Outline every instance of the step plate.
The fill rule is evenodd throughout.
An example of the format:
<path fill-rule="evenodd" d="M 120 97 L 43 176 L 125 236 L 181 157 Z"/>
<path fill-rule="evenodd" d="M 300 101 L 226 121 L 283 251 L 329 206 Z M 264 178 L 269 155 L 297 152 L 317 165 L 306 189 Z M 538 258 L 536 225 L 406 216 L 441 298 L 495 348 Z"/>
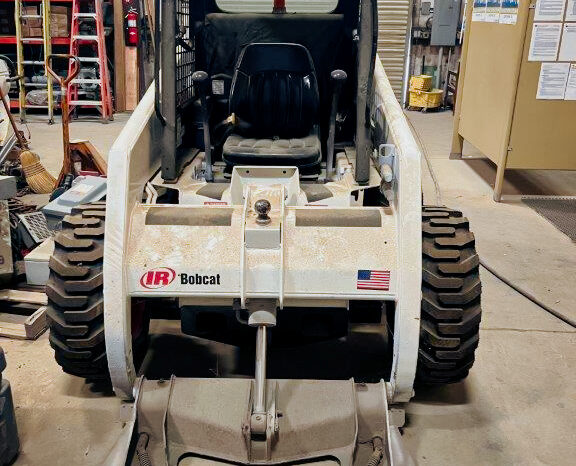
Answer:
<path fill-rule="evenodd" d="M 147 450 L 153 464 L 161 464 L 189 466 L 220 463 L 250 464 L 249 451 L 243 431 L 247 427 L 252 386 L 251 379 L 187 379 L 174 377 L 169 381 L 143 380 L 137 404 L 139 432 L 147 432 L 150 436 Z M 363 451 L 364 442 L 375 435 L 387 435 L 387 407 L 383 382 L 376 384 L 355 384 L 353 380 L 330 381 L 312 380 L 268 380 L 268 394 L 276 390 L 277 411 L 283 414 L 278 418 L 279 433 L 272 445 L 271 457 L 267 464 L 297 464 L 304 461 L 327 466 L 335 461 L 342 465 L 365 464 L 371 451 Z M 364 401 L 368 395 L 373 402 L 368 404 Z"/>

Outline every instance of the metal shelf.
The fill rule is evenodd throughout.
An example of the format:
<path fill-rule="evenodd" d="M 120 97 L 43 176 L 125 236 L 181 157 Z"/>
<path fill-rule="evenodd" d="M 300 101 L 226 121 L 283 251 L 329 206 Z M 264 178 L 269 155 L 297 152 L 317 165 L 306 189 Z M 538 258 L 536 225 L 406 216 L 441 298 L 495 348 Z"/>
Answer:
<path fill-rule="evenodd" d="M 51 39 L 52 45 L 70 45 L 70 37 L 57 37 Z M 16 36 L 0 36 L 0 44 L 16 45 L 17 41 Z M 42 42 L 42 38 L 27 38 L 40 43 Z M 5 0 L 0 0 L 1 2 Z M 33 41 L 32 44 L 34 45 Z M 30 42 L 27 43 L 30 44 Z"/>

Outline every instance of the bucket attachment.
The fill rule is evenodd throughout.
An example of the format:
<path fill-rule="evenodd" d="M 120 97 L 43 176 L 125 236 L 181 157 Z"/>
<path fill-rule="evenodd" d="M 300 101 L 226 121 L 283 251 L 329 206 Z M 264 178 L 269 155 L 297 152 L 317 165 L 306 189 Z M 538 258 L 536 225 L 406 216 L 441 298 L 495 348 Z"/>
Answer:
<path fill-rule="evenodd" d="M 374 454 L 378 455 L 380 465 L 391 464 L 388 417 L 385 383 L 359 384 L 352 380 L 336 381 L 302 380 L 268 380 L 266 386 L 267 414 L 263 416 L 257 413 L 254 406 L 255 382 L 248 379 L 188 379 L 172 377 L 169 381 L 143 380 L 137 402 L 137 427 L 136 438 L 146 442 L 145 452 L 152 465 L 189 466 L 204 464 L 284 464 L 315 463 L 348 465 L 359 464 L 366 465 Z M 254 422 L 258 416 L 266 422 Z"/>

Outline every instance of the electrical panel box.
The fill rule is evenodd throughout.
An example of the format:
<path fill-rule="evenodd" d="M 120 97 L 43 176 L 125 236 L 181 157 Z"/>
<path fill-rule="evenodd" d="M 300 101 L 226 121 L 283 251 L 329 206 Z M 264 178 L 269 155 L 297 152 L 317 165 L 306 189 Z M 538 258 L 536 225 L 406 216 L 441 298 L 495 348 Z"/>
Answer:
<path fill-rule="evenodd" d="M 431 2 L 422 2 L 421 5 L 420 12 L 421 16 L 427 16 L 431 14 L 432 13 L 432 9 Z"/>
<path fill-rule="evenodd" d="M 460 17 L 460 0 L 434 0 L 434 10 L 432 22 L 431 40 L 429 45 L 436 46 L 454 46 L 456 43 L 456 35 Z"/>

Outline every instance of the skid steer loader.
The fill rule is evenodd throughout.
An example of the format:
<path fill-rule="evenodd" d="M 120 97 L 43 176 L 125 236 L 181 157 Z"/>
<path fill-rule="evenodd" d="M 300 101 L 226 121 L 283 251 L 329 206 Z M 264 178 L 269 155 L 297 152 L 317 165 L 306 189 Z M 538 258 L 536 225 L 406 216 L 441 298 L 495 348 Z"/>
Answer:
<path fill-rule="evenodd" d="M 266 12 L 238 12 L 242 3 L 216 0 L 167 0 L 156 3 L 156 77 L 110 151 L 107 201 L 75 208 L 56 237 L 47 292 L 50 300 L 51 340 L 57 361 L 66 372 L 88 379 L 109 378 L 117 396 L 127 400 L 128 417 L 125 432 L 106 464 L 176 465 L 217 464 L 406 464 L 395 427 L 402 425 L 402 403 L 410 401 L 415 383 L 450 383 L 464 379 L 473 363 L 480 322 L 480 285 L 474 239 L 463 214 L 445 207 L 422 207 L 420 152 L 376 53 L 377 19 L 375 0 L 345 0 L 326 2 L 271 1 Z M 183 334 L 240 346 L 250 340 L 255 356 L 253 377 L 149 379 L 137 368 L 148 339 L 151 302 L 155 309 L 177 305 Z M 278 345 L 299 345 L 312 354 L 314 341 L 346 339 L 357 322 L 373 328 L 372 334 L 387 340 L 390 350 L 371 353 L 372 372 L 337 378 L 270 378 L 269 350 Z M 334 3 L 328 12 L 313 12 L 311 4 Z M 246 2 L 246 11 L 265 2 Z"/>

